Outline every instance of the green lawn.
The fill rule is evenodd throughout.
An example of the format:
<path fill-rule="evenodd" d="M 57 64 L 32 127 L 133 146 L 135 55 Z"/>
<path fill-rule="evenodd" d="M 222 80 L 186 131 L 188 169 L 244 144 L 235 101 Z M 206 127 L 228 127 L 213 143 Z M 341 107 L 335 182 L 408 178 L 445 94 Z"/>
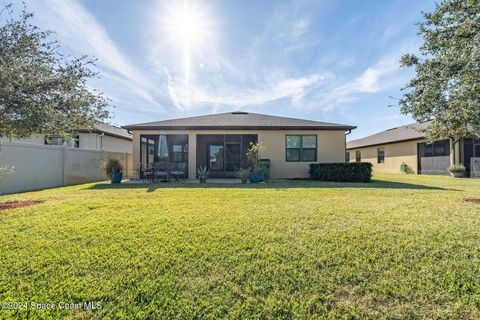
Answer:
<path fill-rule="evenodd" d="M 306 181 L 274 182 L 264 185 L 186 185 L 176 184 L 111 186 L 103 183 L 61 188 L 0 197 L 0 201 L 42 199 L 44 204 L 0 212 L 0 303 L 13 301 L 45 303 L 99 301 L 103 308 L 95 311 L 48 310 L 41 311 L 30 308 L 13 311 L 0 310 L 0 318 L 145 318 L 193 318 L 197 319 L 238 318 L 418 318 L 480 318 L 480 204 L 465 202 L 465 198 L 480 198 L 480 180 L 408 175 L 377 175 L 371 184 L 322 183 Z"/>

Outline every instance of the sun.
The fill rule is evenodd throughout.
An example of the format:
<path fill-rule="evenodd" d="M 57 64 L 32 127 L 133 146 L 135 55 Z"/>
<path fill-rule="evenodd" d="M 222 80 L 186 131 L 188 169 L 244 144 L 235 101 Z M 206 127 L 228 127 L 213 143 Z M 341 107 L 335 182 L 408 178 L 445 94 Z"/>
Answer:
<path fill-rule="evenodd" d="M 186 0 L 181 2 L 179 1 L 166 9 L 166 15 L 164 19 L 164 31 L 168 39 L 176 48 L 182 52 L 183 60 L 184 73 L 186 84 L 188 84 L 191 70 L 191 66 L 193 57 L 207 46 L 212 32 L 211 20 L 205 8 L 200 6 L 196 3 Z"/>
<path fill-rule="evenodd" d="M 187 44 L 191 46 L 196 45 L 201 42 L 202 36 L 205 31 L 206 25 L 202 19 L 203 17 L 197 12 L 195 12 L 186 2 L 175 11 L 167 22 L 167 27 L 171 38 L 172 36 L 173 40 L 182 44 Z"/>

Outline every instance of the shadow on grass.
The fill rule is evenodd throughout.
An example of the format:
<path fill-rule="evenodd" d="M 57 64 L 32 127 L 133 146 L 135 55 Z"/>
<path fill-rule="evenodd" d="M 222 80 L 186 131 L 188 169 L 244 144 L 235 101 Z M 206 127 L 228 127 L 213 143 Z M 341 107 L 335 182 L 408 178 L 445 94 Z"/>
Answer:
<path fill-rule="evenodd" d="M 402 189 L 425 190 L 448 190 L 453 191 L 455 190 L 440 187 L 382 180 L 373 179 L 370 183 L 325 182 L 308 180 L 286 180 L 270 181 L 267 183 L 251 184 L 229 183 L 210 183 L 204 184 L 188 182 L 189 183 L 182 182 L 141 183 L 125 183 L 118 185 L 114 185 L 106 183 L 95 184 L 87 189 L 146 189 L 147 192 L 152 192 L 158 189 L 167 188 L 231 188 L 254 189 L 279 189 L 302 188 L 364 188 L 387 189 Z"/>

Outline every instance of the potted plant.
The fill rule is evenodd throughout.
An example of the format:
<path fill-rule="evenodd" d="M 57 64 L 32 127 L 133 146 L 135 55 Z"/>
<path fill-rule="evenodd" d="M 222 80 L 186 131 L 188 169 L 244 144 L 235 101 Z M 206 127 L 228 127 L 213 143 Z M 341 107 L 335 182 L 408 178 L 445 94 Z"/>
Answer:
<path fill-rule="evenodd" d="M 258 164 L 260 150 L 262 149 L 262 145 L 259 143 L 253 143 L 251 142 L 248 150 L 246 154 L 250 169 L 250 175 L 249 175 L 251 184 L 252 183 L 257 183 L 263 181 L 265 177 L 264 175 L 265 175 L 264 171 L 260 170 L 259 169 L 259 162 Z"/>
<path fill-rule="evenodd" d="M 209 172 L 208 168 L 205 166 L 199 166 L 201 167 L 197 168 L 197 175 L 200 183 L 207 183 L 207 179 Z"/>
<path fill-rule="evenodd" d="M 104 165 L 104 170 L 107 177 L 111 179 L 111 183 L 113 184 L 117 184 L 121 183 L 123 176 L 123 167 L 119 160 L 115 159 L 108 159 Z"/>
<path fill-rule="evenodd" d="M 459 164 L 457 165 L 453 165 L 448 168 L 449 171 L 452 176 L 456 178 L 464 177 L 465 171 L 465 166 L 461 165 L 463 164 Z"/>
<path fill-rule="evenodd" d="M 242 184 L 246 184 L 250 175 L 250 170 L 245 168 L 240 168 L 235 171 L 236 176 L 240 178 Z"/>

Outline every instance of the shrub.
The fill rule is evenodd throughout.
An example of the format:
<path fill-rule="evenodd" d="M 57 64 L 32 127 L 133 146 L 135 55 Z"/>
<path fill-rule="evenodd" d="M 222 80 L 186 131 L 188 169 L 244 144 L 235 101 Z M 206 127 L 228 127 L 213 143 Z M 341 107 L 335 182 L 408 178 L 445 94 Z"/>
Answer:
<path fill-rule="evenodd" d="M 464 166 L 460 164 L 457 164 L 453 165 L 448 168 L 449 172 L 454 173 L 464 173 L 466 169 L 465 166 Z"/>
<path fill-rule="evenodd" d="M 354 162 L 352 163 L 320 163 L 310 164 L 310 177 L 315 180 L 325 181 L 348 182 L 370 182 L 372 174 L 372 164 L 365 162 Z"/>
<path fill-rule="evenodd" d="M 120 161 L 116 159 L 108 159 L 107 161 L 103 163 L 104 171 L 108 178 L 111 178 L 113 174 L 122 172 L 123 171 L 123 167 Z"/>
<path fill-rule="evenodd" d="M 250 146 L 246 154 L 247 159 L 250 171 L 257 171 L 259 166 L 258 162 L 260 153 L 263 148 L 262 143 L 256 143 L 250 142 Z"/>

